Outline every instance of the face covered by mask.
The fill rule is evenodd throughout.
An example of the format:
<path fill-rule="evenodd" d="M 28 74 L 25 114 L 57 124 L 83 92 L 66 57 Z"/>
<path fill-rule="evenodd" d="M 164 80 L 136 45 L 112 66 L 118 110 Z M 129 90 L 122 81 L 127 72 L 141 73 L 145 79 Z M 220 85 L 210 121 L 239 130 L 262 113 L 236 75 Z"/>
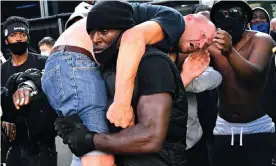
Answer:
<path fill-rule="evenodd" d="M 226 31 L 227 32 L 231 35 L 233 45 L 237 44 L 240 40 L 246 28 L 247 20 L 247 19 L 242 13 L 241 9 L 233 7 L 233 8 L 222 10 L 218 10 L 214 15 L 216 21 L 215 23 L 216 27 Z M 226 18 L 225 13 L 228 13 L 228 15 Z M 226 11 L 228 12 L 225 12 Z"/>
<path fill-rule="evenodd" d="M 117 58 L 118 54 L 118 50 L 117 45 L 123 33 L 124 32 L 120 32 L 119 34 L 112 42 L 107 48 L 102 51 L 98 53 L 94 53 L 96 59 L 100 64 L 104 66 L 108 66 L 113 64 L 116 63 Z"/>
<path fill-rule="evenodd" d="M 41 54 L 43 56 L 49 56 L 50 54 L 50 52 L 45 51 L 41 51 L 40 55 Z"/>
<path fill-rule="evenodd" d="M 253 24 L 251 25 L 251 29 L 254 30 L 265 33 L 267 33 L 268 35 L 269 31 L 269 24 L 266 22 L 262 22 L 264 23 L 259 23 Z"/>
<path fill-rule="evenodd" d="M 18 42 L 14 43 L 9 43 L 8 46 L 12 53 L 16 55 L 20 55 L 19 56 L 24 54 L 27 50 L 28 42 Z"/>

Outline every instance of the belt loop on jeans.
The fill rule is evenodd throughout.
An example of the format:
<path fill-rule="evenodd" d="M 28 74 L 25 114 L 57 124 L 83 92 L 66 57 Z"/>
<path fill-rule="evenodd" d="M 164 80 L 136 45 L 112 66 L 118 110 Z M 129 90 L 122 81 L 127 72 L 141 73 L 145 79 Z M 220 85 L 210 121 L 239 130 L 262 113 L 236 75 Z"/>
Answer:
<path fill-rule="evenodd" d="M 60 51 L 65 52 L 66 46 L 67 45 L 60 45 L 62 46 L 58 46 L 60 47 Z"/>

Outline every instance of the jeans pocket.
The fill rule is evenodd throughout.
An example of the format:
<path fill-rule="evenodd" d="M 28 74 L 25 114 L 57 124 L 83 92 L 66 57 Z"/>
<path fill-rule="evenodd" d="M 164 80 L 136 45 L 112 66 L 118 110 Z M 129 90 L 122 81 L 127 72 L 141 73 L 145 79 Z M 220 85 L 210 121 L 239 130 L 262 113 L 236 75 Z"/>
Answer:
<path fill-rule="evenodd" d="M 59 64 L 48 71 L 46 69 L 42 79 L 42 89 L 43 91 L 46 95 L 52 107 L 56 110 L 58 109 L 64 98 L 64 92 L 61 77 L 61 68 Z"/>

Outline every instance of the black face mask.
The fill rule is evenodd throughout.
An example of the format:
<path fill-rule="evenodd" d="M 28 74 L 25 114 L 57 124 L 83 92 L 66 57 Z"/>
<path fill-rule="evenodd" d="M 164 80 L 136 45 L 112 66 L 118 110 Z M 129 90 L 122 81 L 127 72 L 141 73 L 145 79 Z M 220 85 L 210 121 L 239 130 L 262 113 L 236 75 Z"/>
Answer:
<path fill-rule="evenodd" d="M 227 18 L 223 20 L 216 23 L 216 27 L 226 31 L 227 32 L 231 35 L 232 39 L 232 44 L 234 45 L 238 43 L 241 39 L 244 32 L 246 28 L 246 19 L 245 17 L 241 17 L 237 19 Z"/>
<path fill-rule="evenodd" d="M 117 58 L 118 54 L 118 50 L 117 46 L 118 42 L 120 39 L 123 33 L 122 31 L 113 41 L 108 47 L 99 53 L 94 53 L 95 57 L 98 62 L 104 66 L 108 66 L 113 64 L 116 63 Z"/>
<path fill-rule="evenodd" d="M 276 31 L 271 30 L 270 33 L 270 35 L 275 42 L 276 42 Z"/>
<path fill-rule="evenodd" d="M 28 42 L 17 42 L 15 43 L 9 43 L 8 46 L 12 53 L 16 55 L 20 55 L 19 56 L 24 54 L 27 50 L 27 48 Z"/>

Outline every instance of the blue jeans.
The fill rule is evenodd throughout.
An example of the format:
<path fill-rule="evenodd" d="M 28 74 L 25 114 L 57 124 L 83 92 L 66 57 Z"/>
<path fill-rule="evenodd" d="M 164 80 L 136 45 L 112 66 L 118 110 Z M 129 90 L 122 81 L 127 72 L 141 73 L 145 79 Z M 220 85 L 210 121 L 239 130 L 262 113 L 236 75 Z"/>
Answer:
<path fill-rule="evenodd" d="M 90 130 L 99 133 L 107 132 L 109 131 L 107 122 L 106 118 L 107 100 L 106 93 L 105 84 L 100 72 L 99 66 L 94 62 L 87 56 L 79 53 L 64 51 L 66 52 L 61 51 L 51 54 L 46 63 L 45 70 L 42 79 L 42 88 L 48 99 L 51 105 L 56 111 L 59 116 L 66 116 L 76 114 L 82 119 L 84 125 Z M 75 157 L 73 157 L 74 161 L 76 159 L 79 164 L 80 160 Z"/>

